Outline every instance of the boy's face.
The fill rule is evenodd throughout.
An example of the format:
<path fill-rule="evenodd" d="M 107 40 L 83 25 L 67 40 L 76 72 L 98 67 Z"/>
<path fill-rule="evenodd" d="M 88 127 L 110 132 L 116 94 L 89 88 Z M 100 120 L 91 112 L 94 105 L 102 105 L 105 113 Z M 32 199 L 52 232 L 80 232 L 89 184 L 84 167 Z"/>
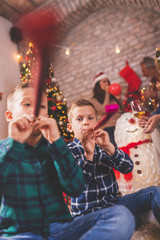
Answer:
<path fill-rule="evenodd" d="M 69 129 L 73 131 L 76 138 L 80 140 L 81 140 L 84 133 L 84 132 L 90 128 L 93 128 L 96 124 L 97 123 L 96 114 L 94 108 L 91 106 L 83 106 L 79 107 L 75 107 L 72 112 L 72 120 L 70 124 L 69 125 Z"/>
<path fill-rule="evenodd" d="M 33 115 L 34 99 L 33 97 L 35 93 L 33 88 L 23 88 L 25 89 L 18 90 L 14 95 L 11 102 L 9 107 L 8 114 L 9 118 L 6 119 L 9 121 L 15 120 L 25 115 Z M 39 115 L 38 117 L 47 117 L 48 111 L 48 107 L 47 98 L 43 92 L 41 103 Z"/>

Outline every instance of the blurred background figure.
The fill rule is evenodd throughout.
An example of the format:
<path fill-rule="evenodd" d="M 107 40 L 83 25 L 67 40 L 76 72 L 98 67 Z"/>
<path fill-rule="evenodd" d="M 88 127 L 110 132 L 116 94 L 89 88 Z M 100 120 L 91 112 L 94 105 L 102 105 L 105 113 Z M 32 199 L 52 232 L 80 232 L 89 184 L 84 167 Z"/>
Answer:
<path fill-rule="evenodd" d="M 155 63 L 158 75 L 156 86 L 156 87 L 158 91 L 159 96 L 160 94 L 159 95 L 160 92 L 160 48 L 157 48 L 156 50 L 156 54 Z M 159 99 L 160 101 L 160 96 Z"/>
<path fill-rule="evenodd" d="M 94 77 L 93 82 L 94 87 L 93 88 L 93 95 L 90 100 L 92 102 L 95 107 L 95 108 L 98 113 L 98 120 L 106 114 L 105 107 L 107 105 L 114 104 L 118 104 L 119 106 L 119 111 L 112 115 L 110 119 L 102 126 L 103 129 L 108 132 L 110 139 L 111 143 L 115 145 L 116 147 L 116 141 L 115 143 L 114 135 L 115 125 L 117 120 L 121 115 L 123 111 L 121 103 L 121 90 L 116 88 L 116 89 L 111 88 L 112 91 L 116 90 L 115 93 L 116 96 L 110 93 L 109 89 L 110 89 L 111 84 L 108 78 L 104 72 L 100 72 L 99 74 Z"/>
<path fill-rule="evenodd" d="M 155 62 L 155 59 L 147 56 L 145 57 L 144 57 L 140 63 L 141 69 L 144 77 L 145 77 L 150 81 L 146 84 L 145 85 L 146 89 L 144 93 L 144 94 L 146 98 L 153 98 L 157 100 L 157 102 L 159 98 L 160 100 L 160 95 L 157 88 L 158 74 Z"/>
<path fill-rule="evenodd" d="M 156 90 L 156 84 L 158 75 L 157 72 L 156 68 L 155 61 L 153 58 L 149 57 L 144 57 L 141 62 L 140 64 L 142 72 L 144 77 L 149 78 L 147 79 L 151 82 L 150 83 L 151 88 L 155 88 Z"/>
<path fill-rule="evenodd" d="M 139 120 L 139 125 L 144 128 L 144 133 L 151 133 L 151 135 L 155 151 L 156 158 L 159 174 L 160 177 L 160 150 L 159 146 L 160 138 L 160 98 L 158 98 L 157 102 L 159 103 L 158 107 L 155 110 L 150 117 L 151 118 L 143 117 L 140 119 Z M 156 79 L 156 91 L 158 92 L 158 96 L 160 92 L 160 48 L 157 48 L 156 51 L 156 57 L 154 61 L 155 69 L 157 78 Z"/>

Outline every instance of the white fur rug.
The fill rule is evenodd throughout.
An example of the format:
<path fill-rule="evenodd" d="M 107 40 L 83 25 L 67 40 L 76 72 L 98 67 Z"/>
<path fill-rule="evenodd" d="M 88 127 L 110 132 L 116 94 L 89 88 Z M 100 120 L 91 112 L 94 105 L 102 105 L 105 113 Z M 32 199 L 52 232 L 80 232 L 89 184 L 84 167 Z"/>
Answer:
<path fill-rule="evenodd" d="M 151 223 L 146 223 L 143 225 L 137 230 L 136 230 L 131 239 L 132 240 L 160 240 L 160 225 L 156 222 L 149 222 Z"/>

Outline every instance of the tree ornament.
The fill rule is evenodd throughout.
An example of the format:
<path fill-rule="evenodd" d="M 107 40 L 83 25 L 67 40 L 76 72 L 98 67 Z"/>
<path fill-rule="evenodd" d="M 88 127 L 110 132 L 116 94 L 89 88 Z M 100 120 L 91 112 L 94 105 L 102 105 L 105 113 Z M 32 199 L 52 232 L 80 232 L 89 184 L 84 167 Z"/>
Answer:
<path fill-rule="evenodd" d="M 63 124 L 63 122 L 61 121 L 59 121 L 59 125 L 62 126 Z"/>
<path fill-rule="evenodd" d="M 52 110 L 55 111 L 57 110 L 57 107 L 55 106 L 49 108 Z"/>
<path fill-rule="evenodd" d="M 51 82 L 51 79 L 45 79 L 45 83 L 48 84 L 52 83 Z"/>
<path fill-rule="evenodd" d="M 50 89 L 48 88 L 46 88 L 46 93 L 49 93 L 50 91 Z"/>
<path fill-rule="evenodd" d="M 57 95 L 56 98 L 57 101 L 61 101 L 62 97 L 59 95 Z"/>
<path fill-rule="evenodd" d="M 52 83 L 55 83 L 56 82 L 56 78 L 54 77 L 52 77 L 51 80 Z"/>

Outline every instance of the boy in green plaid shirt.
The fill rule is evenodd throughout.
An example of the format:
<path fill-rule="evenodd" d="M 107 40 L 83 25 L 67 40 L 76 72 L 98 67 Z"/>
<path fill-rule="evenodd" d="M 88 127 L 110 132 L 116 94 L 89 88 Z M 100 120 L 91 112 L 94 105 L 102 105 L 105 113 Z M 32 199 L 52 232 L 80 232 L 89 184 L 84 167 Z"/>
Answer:
<path fill-rule="evenodd" d="M 0 239 L 34 239 L 38 240 L 43 239 L 68 239 L 72 240 L 81 239 L 114 239 L 115 233 L 120 236 L 119 231 L 123 229 L 124 233 L 120 239 L 129 239 L 134 230 L 135 223 L 132 214 L 126 209 L 120 206 L 110 210 L 104 214 L 95 215 L 94 213 L 83 217 L 72 218 L 63 198 L 63 192 L 73 197 L 79 196 L 83 190 L 85 185 L 85 180 L 81 169 L 77 164 L 69 149 L 61 137 L 55 119 L 48 118 L 47 111 L 48 113 L 47 98 L 44 92 L 42 96 L 39 116 L 35 119 L 33 115 L 33 102 L 34 88 L 28 83 L 18 85 L 8 97 L 7 104 L 6 118 L 9 124 L 8 129 L 8 137 L 0 142 L 0 199 L 1 203 L 0 214 Z M 109 224 L 114 221 L 117 226 L 111 228 Z M 119 215 L 119 219 L 115 219 L 115 212 Z"/>

